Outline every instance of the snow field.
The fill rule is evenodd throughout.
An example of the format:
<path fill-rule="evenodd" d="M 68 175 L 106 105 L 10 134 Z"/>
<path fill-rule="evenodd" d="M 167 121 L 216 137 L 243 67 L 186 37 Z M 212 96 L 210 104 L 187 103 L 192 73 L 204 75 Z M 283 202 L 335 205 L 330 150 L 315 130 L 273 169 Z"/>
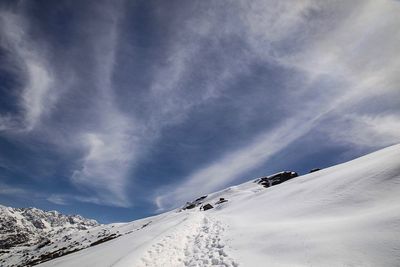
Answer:
<path fill-rule="evenodd" d="M 212 266 L 227 267 L 244 267 L 341 266 L 400 266 L 400 145 L 395 145 L 357 159 L 316 172 L 298 177 L 273 187 L 265 188 L 251 181 L 208 195 L 204 202 L 215 205 L 214 209 L 201 211 L 197 208 L 180 212 L 176 210 L 143 220 L 119 226 L 122 231 L 135 230 L 129 234 L 99 245 L 45 263 L 39 266 L 64 267 L 78 266 L 115 267 L 206 267 Z M 229 201 L 218 206 L 214 204 L 222 197 Z M 143 228 L 137 227 L 152 220 L 150 224 Z"/>

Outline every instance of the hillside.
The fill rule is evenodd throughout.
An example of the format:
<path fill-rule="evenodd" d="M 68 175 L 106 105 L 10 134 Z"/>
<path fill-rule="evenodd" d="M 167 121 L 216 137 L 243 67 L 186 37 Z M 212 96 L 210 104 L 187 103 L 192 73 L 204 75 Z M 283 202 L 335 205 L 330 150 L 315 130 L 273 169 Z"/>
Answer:
<path fill-rule="evenodd" d="M 246 266 L 398 266 L 400 259 L 400 145 L 395 145 L 352 161 L 291 179 L 283 183 L 266 188 L 252 180 L 243 184 L 231 187 L 185 205 L 188 209 L 178 209 L 156 216 L 128 223 L 98 226 L 86 231 L 75 231 L 72 239 L 81 242 L 89 236 L 105 231 L 118 237 L 106 242 L 99 242 L 83 250 L 38 265 L 60 267 L 77 266 Z M 209 203 L 214 207 L 205 211 L 199 208 Z M 9 267 L 7 258 L 3 255 L 1 258 Z"/>

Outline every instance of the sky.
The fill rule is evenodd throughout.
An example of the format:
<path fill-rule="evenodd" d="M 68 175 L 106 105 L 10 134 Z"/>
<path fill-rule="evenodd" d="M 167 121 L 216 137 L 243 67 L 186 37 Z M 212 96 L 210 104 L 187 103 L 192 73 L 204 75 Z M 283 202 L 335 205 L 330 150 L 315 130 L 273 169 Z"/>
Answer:
<path fill-rule="evenodd" d="M 204 194 L 282 170 L 292 170 L 305 175 L 311 168 L 331 166 L 400 142 L 400 2 L 395 0 L 327 1 L 282 1 L 278 0 L 250 1 L 152 1 L 89 1 L 28 1 L 0 0 L 0 204 L 15 207 L 35 207 L 94 218 L 103 223 L 132 220 L 170 210 Z"/>

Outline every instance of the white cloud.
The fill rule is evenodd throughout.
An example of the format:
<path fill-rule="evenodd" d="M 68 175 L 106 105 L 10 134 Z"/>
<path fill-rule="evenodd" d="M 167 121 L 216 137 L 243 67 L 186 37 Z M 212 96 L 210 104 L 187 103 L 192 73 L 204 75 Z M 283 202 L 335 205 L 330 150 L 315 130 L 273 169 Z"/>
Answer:
<path fill-rule="evenodd" d="M 50 77 L 49 73 L 45 67 L 40 63 L 29 60 L 26 61 L 27 70 L 29 74 L 29 88 L 26 89 L 22 97 L 24 105 L 26 111 L 27 129 L 32 129 L 39 121 L 41 116 L 46 108 L 46 105 L 52 105 L 47 97 L 48 96 L 52 81 Z"/>
<path fill-rule="evenodd" d="M 128 196 L 127 187 L 131 181 L 129 179 L 129 172 L 138 153 L 138 142 L 137 138 L 139 127 L 136 127 L 134 119 L 127 116 L 119 111 L 114 99 L 115 88 L 112 80 L 116 65 L 116 55 L 119 39 L 119 22 L 123 15 L 122 5 L 103 7 L 102 13 L 107 14 L 107 20 L 92 27 L 103 28 L 102 34 L 92 36 L 92 42 L 96 43 L 94 50 L 96 65 L 94 70 L 95 80 L 95 85 L 97 92 L 96 99 L 96 119 L 99 123 L 91 129 L 76 134 L 78 141 L 77 143 L 85 148 L 86 152 L 81 161 L 81 166 L 72 173 L 71 181 L 83 192 L 88 191 L 89 197 L 76 197 L 75 200 L 100 204 L 127 207 L 131 205 L 131 201 Z"/>
<path fill-rule="evenodd" d="M 3 131 L 16 130 L 19 128 L 19 124 L 17 120 L 16 122 L 15 116 L 14 118 L 12 115 L 7 114 L 5 115 L 1 115 L 0 118 L 0 131 Z"/>
<path fill-rule="evenodd" d="M 0 129 L 7 130 L 17 130 L 30 131 L 40 122 L 41 116 L 49 110 L 55 102 L 57 97 L 54 91 L 52 91 L 53 77 L 49 69 L 46 59 L 45 53 L 30 40 L 26 33 L 26 23 L 21 16 L 8 12 L 0 12 L 0 30 L 2 37 L 1 42 L 2 46 L 12 54 L 16 65 L 21 65 L 21 69 L 25 71 L 24 83 L 24 87 L 20 96 L 20 105 L 24 114 L 24 123 L 22 126 L 17 123 L 18 119 L 9 115 L 0 117 L 1 124 Z"/>
<path fill-rule="evenodd" d="M 135 141 L 131 139 L 129 133 L 119 132 L 124 129 L 119 128 L 115 128 L 116 132 L 111 131 L 107 133 L 88 133 L 82 141 L 83 144 L 87 146 L 87 153 L 82 162 L 82 168 L 74 171 L 72 180 L 78 188 L 82 186 L 94 191 L 97 197 L 107 204 L 119 206 L 130 206 L 130 200 L 128 199 L 126 190 L 128 175 L 135 152 Z"/>
<path fill-rule="evenodd" d="M 105 201 L 101 198 L 90 196 L 77 195 L 67 194 L 52 194 L 46 198 L 46 200 L 52 203 L 59 205 L 69 205 L 73 203 L 74 202 L 79 202 L 90 203 L 100 205 L 113 205 L 107 201 Z M 117 203 L 116 206 L 120 206 Z"/>
<path fill-rule="evenodd" d="M 62 129 L 54 129 L 51 125 L 39 125 L 45 115 L 52 116 L 51 112 L 54 105 L 64 92 L 71 91 L 81 87 L 80 80 L 72 74 L 70 62 L 66 61 L 61 70 L 52 66 L 46 53 L 45 40 L 41 42 L 32 39 L 27 33 L 29 25 L 24 13 L 24 5 L 20 6 L 16 13 L 5 11 L 0 12 L 0 20 L 1 44 L 10 54 L 10 58 L 19 69 L 9 69 L 24 80 L 24 88 L 18 96 L 23 118 L 18 115 L 8 114 L 0 116 L 0 130 L 7 131 L 16 131 L 28 134 L 32 130 L 38 130 L 46 140 L 60 149 L 66 151 L 84 147 L 86 152 L 80 162 L 81 166 L 74 170 L 71 180 L 76 187 L 90 197 L 79 197 L 79 200 L 119 206 L 129 206 L 130 202 L 125 191 L 129 179 L 127 175 L 136 152 L 136 143 L 133 119 L 128 117 L 120 112 L 114 101 L 114 87 L 112 79 L 114 74 L 119 38 L 119 22 L 123 15 L 123 1 L 108 5 L 98 5 L 95 12 L 99 17 L 86 19 L 82 29 L 87 37 L 87 41 L 93 45 L 94 67 L 86 75 L 92 75 L 96 92 L 87 109 L 94 112 L 92 127 L 72 128 L 66 132 Z M 69 59 L 74 64 L 74 56 Z M 89 77 L 83 77 L 84 81 Z M 57 73 L 61 71 L 66 73 Z"/>
<path fill-rule="evenodd" d="M 238 4 L 240 23 L 243 23 L 242 27 L 244 27 L 247 40 L 252 46 L 252 49 L 259 50 L 264 56 L 271 52 L 272 43 L 280 41 L 295 34 L 298 29 L 303 27 L 309 13 L 319 8 L 317 2 L 308 0 L 291 2 L 271 0 L 263 1 L 254 1 L 250 2 L 246 1 L 239 1 Z"/>
<path fill-rule="evenodd" d="M 400 56 L 397 51 L 400 44 L 398 28 L 400 21 L 398 14 L 400 10 L 400 5 L 393 1 L 357 1 L 344 4 L 346 10 L 345 15 L 332 12 L 340 18 L 328 18 L 322 21 L 320 26 L 316 28 L 311 32 L 305 32 L 306 38 L 306 46 L 302 49 L 283 55 L 279 55 L 278 61 L 291 67 L 295 67 L 306 72 L 310 77 L 317 79 L 321 74 L 342 79 L 352 82 L 352 86 L 358 86 L 358 93 L 362 89 L 368 89 L 370 94 L 374 92 L 380 93 L 398 84 L 399 79 L 397 74 Z M 339 6 L 328 3 L 320 5 L 320 11 L 341 10 Z"/>
<path fill-rule="evenodd" d="M 81 201 L 102 203 L 107 205 L 128 206 L 130 202 L 126 195 L 127 175 L 135 150 L 132 120 L 119 112 L 113 101 L 113 85 L 112 81 L 118 38 L 118 22 L 122 14 L 120 5 L 105 6 L 100 12 L 107 14 L 107 20 L 100 22 L 105 25 L 97 25 L 95 21 L 89 20 L 87 27 L 93 27 L 93 32 L 100 27 L 108 34 L 92 34 L 88 36 L 89 40 L 95 44 L 92 51 L 95 56 L 94 80 L 97 91 L 95 98 L 97 107 L 91 106 L 87 108 L 96 109 L 96 116 L 92 121 L 98 121 L 97 125 L 87 130 L 73 129 L 68 133 L 68 140 L 72 141 L 67 146 L 65 140 L 59 137 L 58 129 L 52 129 L 50 124 L 39 130 L 47 137 L 48 141 L 65 149 L 69 147 L 85 147 L 87 152 L 81 162 L 81 167 L 74 171 L 71 180 L 80 190 L 94 197 L 79 197 Z M 10 52 L 17 66 L 21 66 L 21 69 L 11 70 L 24 78 L 24 87 L 19 96 L 19 104 L 23 113 L 22 125 L 18 115 L 5 114 L 0 117 L 0 130 L 28 132 L 38 127 L 44 115 L 49 115 L 52 108 L 64 90 L 73 90 L 74 83 L 69 82 L 70 77 L 60 73 L 53 74 L 57 69 L 50 67 L 44 47 L 38 47 L 39 43 L 30 39 L 26 33 L 28 24 L 24 19 L 23 12 L 19 13 L 12 13 L 3 11 L 0 15 L 1 44 Z M 50 199 L 54 202 L 55 198 Z"/>
<path fill-rule="evenodd" d="M 0 195 L 18 196 L 22 196 L 28 194 L 28 191 L 24 189 L 17 187 L 8 185 L 1 183 L 0 184 Z"/>
<path fill-rule="evenodd" d="M 348 114 L 341 117 L 332 124 L 337 125 L 344 125 L 339 130 L 332 127 L 327 127 L 323 130 L 334 142 L 338 143 L 349 144 L 357 147 L 366 148 L 370 147 L 373 148 L 383 147 L 395 144 L 400 142 L 400 117 L 392 114 L 386 115 L 364 115 Z"/>
<path fill-rule="evenodd" d="M 10 185 L 0 182 L 0 195 L 6 196 L 12 198 L 30 200 L 43 198 L 42 194 L 32 190 L 22 187 L 23 186 Z"/>
<path fill-rule="evenodd" d="M 49 202 L 59 205 L 67 205 L 68 203 L 65 197 L 64 197 L 61 195 L 54 194 L 50 195 L 47 199 Z"/>

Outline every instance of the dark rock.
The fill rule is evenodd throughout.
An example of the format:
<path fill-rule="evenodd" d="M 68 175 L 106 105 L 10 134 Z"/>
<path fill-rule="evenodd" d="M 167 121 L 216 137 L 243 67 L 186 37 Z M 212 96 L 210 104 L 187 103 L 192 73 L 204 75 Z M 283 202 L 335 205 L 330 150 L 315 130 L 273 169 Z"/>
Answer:
<path fill-rule="evenodd" d="M 40 255 L 37 259 L 28 262 L 23 266 L 31 266 L 51 260 L 55 258 L 70 254 L 80 250 L 82 249 L 79 249 L 67 250 L 67 248 L 65 247 L 58 250 Z"/>
<path fill-rule="evenodd" d="M 224 198 L 219 198 L 219 200 L 214 204 L 221 204 L 228 201 L 229 200 L 227 200 Z"/>
<path fill-rule="evenodd" d="M 201 197 L 196 199 L 195 200 L 191 202 L 187 202 L 182 208 L 182 210 L 191 209 L 192 209 L 200 205 L 201 203 L 202 205 L 202 200 L 203 200 L 208 196 L 206 195 L 205 195 Z"/>
<path fill-rule="evenodd" d="M 194 202 L 201 202 L 199 201 L 203 200 L 208 196 L 206 195 L 205 195 L 201 197 L 196 199 Z"/>
<path fill-rule="evenodd" d="M 260 183 L 260 184 L 267 188 L 268 187 L 270 186 L 270 181 L 266 180 L 261 182 Z"/>
<path fill-rule="evenodd" d="M 142 229 L 146 227 L 152 223 L 152 221 L 147 222 L 146 224 L 142 225 L 141 229 L 142 227 Z M 117 232 L 119 232 L 118 230 Z"/>
<path fill-rule="evenodd" d="M 51 242 L 51 241 L 47 239 L 48 240 L 46 240 L 38 245 L 37 248 L 38 249 L 45 247 L 45 246 L 50 244 Z"/>
<path fill-rule="evenodd" d="M 206 204 L 203 206 L 202 205 L 202 210 L 206 211 L 207 210 L 214 208 L 211 204 L 208 203 Z"/>
<path fill-rule="evenodd" d="M 279 173 L 257 179 L 256 182 L 261 185 L 265 187 L 268 187 L 279 184 L 286 181 L 296 177 L 299 175 L 295 172 L 289 171 L 283 171 Z"/>
<path fill-rule="evenodd" d="M 309 173 L 311 173 L 321 170 L 320 168 L 314 168 L 310 170 Z"/>
<path fill-rule="evenodd" d="M 16 233 L 14 234 L 2 237 L 0 240 L 0 249 L 7 249 L 26 243 L 30 240 L 29 235 L 28 233 Z"/>
<path fill-rule="evenodd" d="M 41 229 L 45 229 L 46 227 L 45 225 L 41 220 L 31 219 L 31 222 L 36 228 Z"/>
<path fill-rule="evenodd" d="M 192 203 L 187 203 L 189 204 L 185 206 L 184 209 L 192 209 L 196 207 L 196 205 Z"/>
<path fill-rule="evenodd" d="M 121 235 L 112 234 L 108 236 L 98 240 L 90 244 L 90 246 L 94 246 L 108 241 L 116 238 L 120 236 Z"/>

